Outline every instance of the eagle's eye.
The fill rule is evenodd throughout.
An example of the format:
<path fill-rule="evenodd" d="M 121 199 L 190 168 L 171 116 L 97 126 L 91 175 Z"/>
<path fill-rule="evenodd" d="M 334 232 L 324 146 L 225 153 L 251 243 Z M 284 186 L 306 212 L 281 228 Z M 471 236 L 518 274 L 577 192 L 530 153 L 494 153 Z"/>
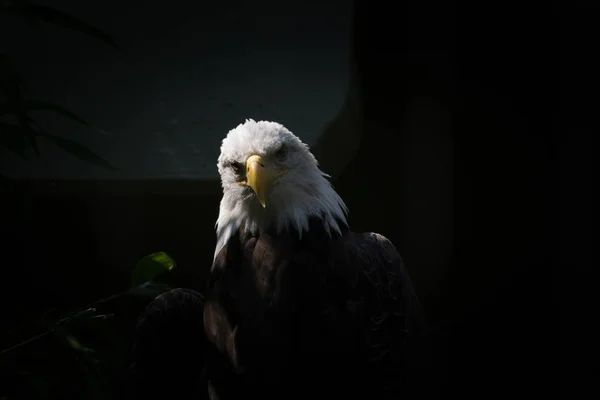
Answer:
<path fill-rule="evenodd" d="M 230 165 L 231 169 L 237 174 L 239 174 L 240 173 L 242 169 L 242 165 L 238 162 L 231 162 Z"/>
<path fill-rule="evenodd" d="M 286 159 L 287 153 L 287 149 L 285 145 L 282 145 L 277 151 L 275 154 L 276 159 L 279 161 L 283 161 Z"/>

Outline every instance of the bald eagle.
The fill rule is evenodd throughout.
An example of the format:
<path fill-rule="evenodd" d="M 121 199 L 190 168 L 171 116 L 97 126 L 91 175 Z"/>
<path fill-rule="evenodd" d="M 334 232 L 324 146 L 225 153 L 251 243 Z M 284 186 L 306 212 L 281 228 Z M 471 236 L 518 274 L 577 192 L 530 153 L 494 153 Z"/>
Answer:
<path fill-rule="evenodd" d="M 409 361 L 412 339 L 418 335 L 422 326 L 421 307 L 399 253 L 387 238 L 377 233 L 356 233 L 350 230 L 347 221 L 348 210 L 306 144 L 284 126 L 275 122 L 247 120 L 228 133 L 222 143 L 218 166 L 223 192 L 216 228 L 217 240 L 205 298 L 203 323 L 207 341 L 206 374 L 210 398 L 223 400 L 255 395 L 262 399 L 307 398 L 324 398 L 331 395 L 374 398 L 396 398 Z"/>

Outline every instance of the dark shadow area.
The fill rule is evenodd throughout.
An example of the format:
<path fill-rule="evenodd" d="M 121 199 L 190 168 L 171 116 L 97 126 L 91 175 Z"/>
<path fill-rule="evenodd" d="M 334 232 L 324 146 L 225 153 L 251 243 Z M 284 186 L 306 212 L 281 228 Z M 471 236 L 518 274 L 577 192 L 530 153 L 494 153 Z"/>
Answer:
<path fill-rule="evenodd" d="M 560 104 L 558 74 L 551 73 L 560 54 L 554 39 L 557 28 L 545 15 L 558 16 L 555 9 L 542 11 L 513 2 L 494 4 L 470 2 L 441 5 L 430 2 L 400 2 L 395 12 L 386 4 L 356 0 L 354 14 L 351 78 L 347 101 L 337 117 L 326 128 L 314 149 L 325 171 L 333 172 L 335 185 L 351 211 L 350 223 L 354 230 L 382 232 L 397 245 L 424 304 L 432 329 L 432 360 L 416 382 L 414 398 L 503 398 L 517 396 L 551 398 L 558 396 L 560 344 L 558 282 L 551 280 L 558 263 L 587 266 L 592 256 L 577 249 L 590 241 L 573 237 L 588 235 L 592 227 L 579 228 L 591 208 L 591 193 L 577 192 L 590 185 L 584 174 L 591 175 L 591 129 L 567 124 L 561 136 L 553 136 L 560 116 L 575 119 L 591 110 L 579 88 L 569 88 L 579 107 L 553 113 Z M 2 182 L 1 242 L 5 250 L 0 302 L 4 326 L 13 325 L 49 308 L 75 308 L 126 288 L 135 262 L 148 253 L 165 250 L 180 264 L 170 278 L 174 285 L 199 289 L 210 266 L 215 243 L 214 228 L 221 192 L 218 181 L 150 180 L 146 181 L 32 181 Z M 572 34 L 561 43 L 576 53 L 582 37 L 597 38 L 596 29 L 577 29 L 579 16 L 592 10 L 581 10 L 561 26 Z M 130 335 L 131 319 L 122 318 L 123 337 Z"/>

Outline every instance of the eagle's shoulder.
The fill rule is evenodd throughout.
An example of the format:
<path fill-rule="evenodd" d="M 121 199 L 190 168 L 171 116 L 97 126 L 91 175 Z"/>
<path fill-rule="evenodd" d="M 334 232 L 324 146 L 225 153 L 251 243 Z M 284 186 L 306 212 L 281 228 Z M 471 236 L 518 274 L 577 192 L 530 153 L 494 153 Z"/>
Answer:
<path fill-rule="evenodd" d="M 363 262 L 370 265 L 379 264 L 383 266 L 388 266 L 397 263 L 402 263 L 402 259 L 395 245 L 387 238 L 380 234 L 371 232 L 365 233 L 354 233 L 346 243 L 348 250 L 359 258 Z"/>
<path fill-rule="evenodd" d="M 382 235 L 374 232 L 358 233 L 348 231 L 341 239 L 336 247 L 334 256 L 338 267 L 345 269 L 356 274 L 354 285 L 358 284 L 365 279 L 376 289 L 382 289 L 386 287 L 389 290 L 396 290 L 394 283 L 401 279 L 401 275 L 405 273 L 402 257 L 395 246 L 389 239 Z"/>
<path fill-rule="evenodd" d="M 375 232 L 359 233 L 350 232 L 342 238 L 336 251 L 336 269 L 347 271 L 350 278 L 347 302 L 347 310 L 361 324 L 365 334 L 368 358 L 372 361 L 377 361 L 389 356 L 396 357 L 401 356 L 407 338 L 419 330 L 418 323 L 422 316 L 421 306 L 402 258 L 395 245 L 386 237 Z"/>

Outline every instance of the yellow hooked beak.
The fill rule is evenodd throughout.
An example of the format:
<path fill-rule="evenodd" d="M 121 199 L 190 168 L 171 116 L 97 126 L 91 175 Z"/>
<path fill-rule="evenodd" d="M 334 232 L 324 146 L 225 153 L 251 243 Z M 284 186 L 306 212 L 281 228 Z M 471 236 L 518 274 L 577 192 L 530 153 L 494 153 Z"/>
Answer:
<path fill-rule="evenodd" d="M 258 155 L 251 155 L 246 162 L 246 184 L 254 190 L 263 208 L 267 207 L 266 206 L 265 198 L 266 190 L 270 183 L 270 181 L 263 159 Z"/>
<path fill-rule="evenodd" d="M 258 155 L 251 155 L 246 162 L 246 181 L 244 184 L 252 188 L 263 208 L 266 208 L 266 192 L 273 180 L 286 173 L 288 169 L 282 169 L 276 173 L 272 173 L 270 168 L 267 167 L 262 157 Z"/>

